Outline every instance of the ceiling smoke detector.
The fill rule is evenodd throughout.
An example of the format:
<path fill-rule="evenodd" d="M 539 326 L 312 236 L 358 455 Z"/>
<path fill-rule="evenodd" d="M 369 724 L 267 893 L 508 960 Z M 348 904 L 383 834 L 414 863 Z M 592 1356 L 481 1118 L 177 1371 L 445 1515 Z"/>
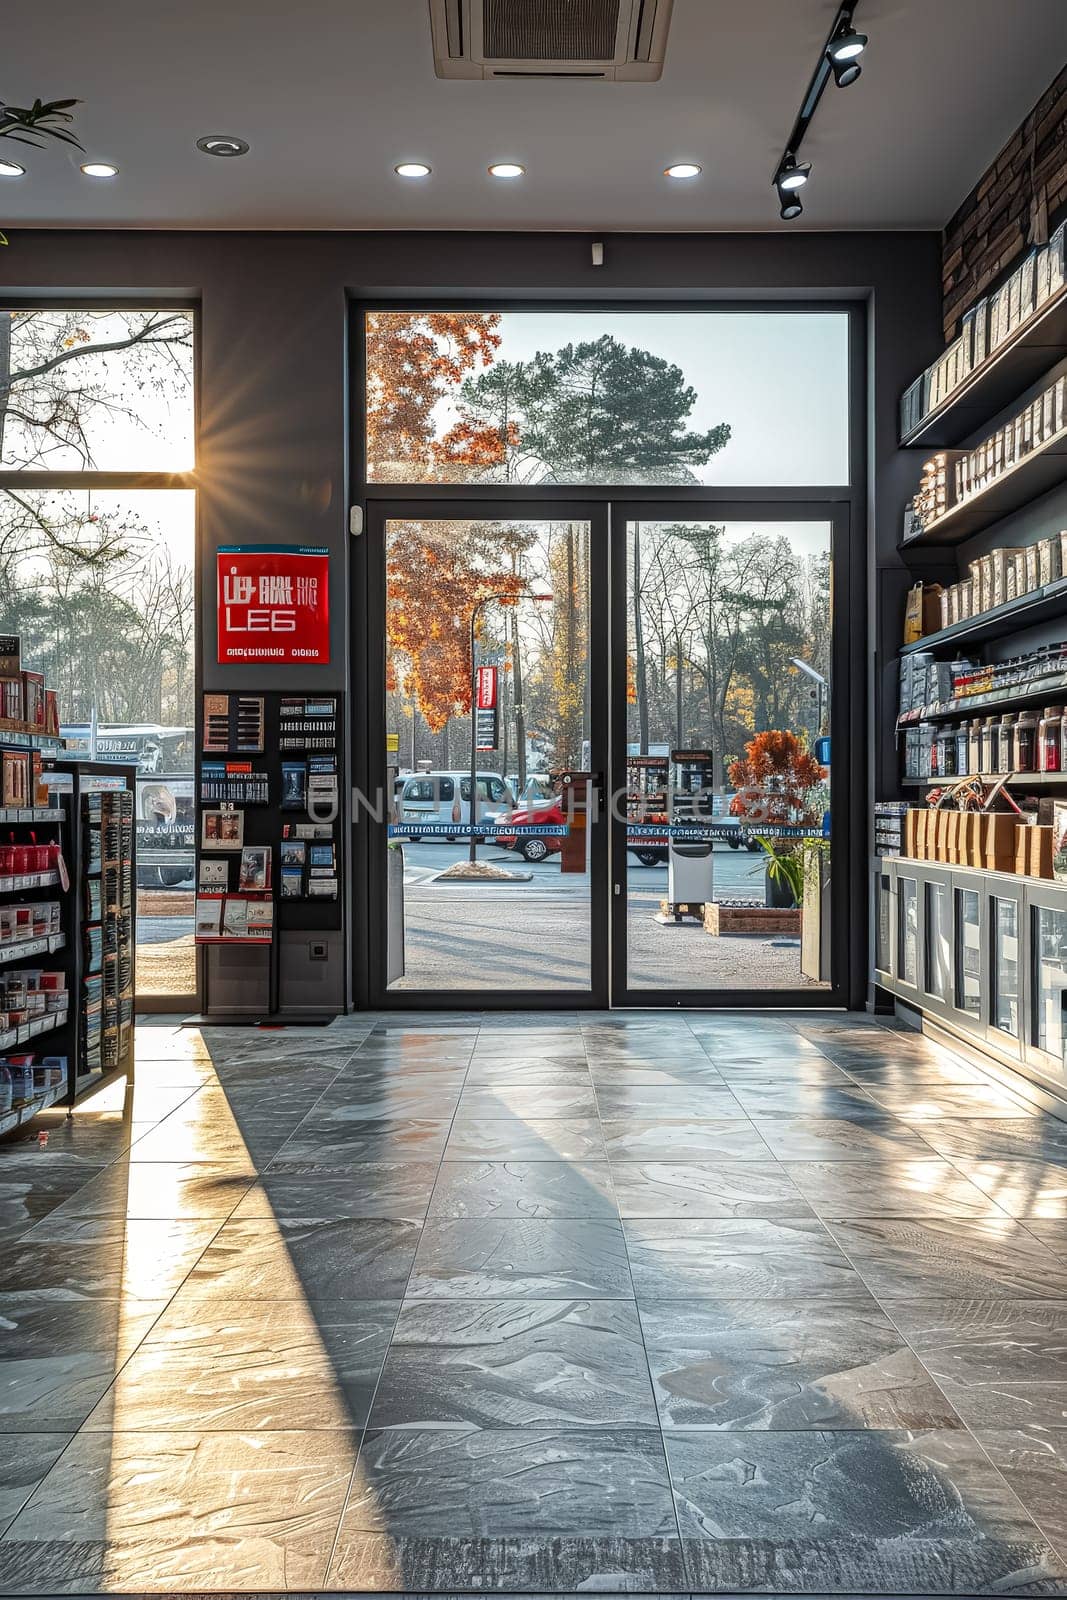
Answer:
<path fill-rule="evenodd" d="M 655 81 L 661 77 L 673 0 L 429 0 L 436 76 L 443 78 L 479 79 L 498 78 L 589 78 L 613 81 Z"/>

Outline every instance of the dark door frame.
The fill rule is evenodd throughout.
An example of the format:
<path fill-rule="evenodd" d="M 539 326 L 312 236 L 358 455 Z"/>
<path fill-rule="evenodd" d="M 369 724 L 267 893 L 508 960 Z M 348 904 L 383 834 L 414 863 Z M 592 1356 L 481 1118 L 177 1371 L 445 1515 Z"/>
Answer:
<path fill-rule="evenodd" d="M 365 619 L 364 693 L 361 708 L 365 721 L 356 745 L 363 754 L 357 765 L 357 785 L 371 799 L 380 787 L 386 749 L 385 700 L 385 526 L 390 520 L 583 521 L 590 525 L 590 588 L 588 651 L 591 769 L 605 783 L 608 770 L 609 682 L 609 505 L 603 493 L 586 499 L 573 495 L 547 504 L 541 500 L 375 500 L 369 503 L 365 567 L 366 593 L 357 597 L 358 614 Z M 364 814 L 356 827 L 353 848 L 362 843 L 362 880 L 367 886 L 360 938 L 366 959 L 357 963 L 357 979 L 366 981 L 366 1003 L 377 1009 L 517 1010 L 604 1009 L 610 1002 L 606 906 L 609 879 L 607 822 L 602 810 L 590 820 L 590 983 L 588 989 L 446 990 L 389 990 L 386 983 L 386 819 Z"/>
<path fill-rule="evenodd" d="M 640 990 L 628 985 L 627 962 L 628 858 L 624 817 L 614 814 L 611 823 L 611 925 L 612 967 L 611 1000 L 612 1006 L 692 1009 L 840 1007 L 858 1003 L 851 998 L 865 974 L 854 970 L 856 949 L 865 945 L 855 932 L 866 925 L 865 879 L 850 872 L 857 795 L 864 795 L 865 753 L 863 747 L 863 638 L 848 627 L 861 596 L 855 595 L 848 495 L 789 499 L 739 498 L 736 491 L 708 491 L 704 503 L 624 499 L 612 501 L 612 619 L 611 792 L 620 793 L 625 787 L 626 718 L 627 576 L 626 528 L 631 521 L 827 522 L 831 528 L 831 752 L 842 752 L 842 763 L 831 763 L 836 778 L 831 849 L 831 986 L 825 988 Z"/>

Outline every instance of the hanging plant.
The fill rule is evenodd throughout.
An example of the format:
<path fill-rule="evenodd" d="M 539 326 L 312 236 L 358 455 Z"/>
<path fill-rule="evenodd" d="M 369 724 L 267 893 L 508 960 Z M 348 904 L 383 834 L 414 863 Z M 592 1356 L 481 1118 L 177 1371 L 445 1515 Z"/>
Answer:
<path fill-rule="evenodd" d="M 36 99 L 30 107 L 20 107 L 7 104 L 0 100 L 0 139 L 7 139 L 36 148 L 44 148 L 49 139 L 72 145 L 80 151 L 83 147 L 68 125 L 74 121 L 70 108 L 79 103 L 75 98 L 46 102 Z M 7 237 L 0 230 L 0 244 L 8 245 Z"/>

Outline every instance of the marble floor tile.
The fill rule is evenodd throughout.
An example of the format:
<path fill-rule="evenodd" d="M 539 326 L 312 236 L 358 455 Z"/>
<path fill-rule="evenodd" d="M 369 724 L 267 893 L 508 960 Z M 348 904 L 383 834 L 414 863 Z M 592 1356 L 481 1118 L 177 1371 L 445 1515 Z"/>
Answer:
<path fill-rule="evenodd" d="M 874 1102 L 863 1090 L 850 1084 L 796 1083 L 783 1079 L 769 1080 L 739 1079 L 731 1083 L 732 1090 L 745 1113 L 754 1119 L 773 1118 L 833 1118 L 847 1121 L 869 1119 L 875 1111 Z"/>
<path fill-rule="evenodd" d="M 56 1462 L 69 1442 L 71 1434 L 38 1431 L 31 1434 L 9 1436 L 0 1455 L 0 1535 L 5 1530 Z"/>
<path fill-rule="evenodd" d="M 873 1219 L 828 1222 L 827 1226 L 875 1296 L 881 1300 L 924 1297 L 939 1298 L 967 1296 L 1015 1299 L 1067 1298 L 1067 1264 L 1027 1232 L 1024 1226 L 1008 1219 Z"/>
<path fill-rule="evenodd" d="M 1024 1117 L 1008 1119 L 937 1119 L 924 1125 L 923 1136 L 935 1151 L 951 1159 L 962 1157 L 984 1161 L 1015 1160 L 1048 1163 L 1067 1167 L 1067 1124 L 1047 1115 L 1040 1117 Z"/>
<path fill-rule="evenodd" d="M 813 1210 L 793 1180 L 780 1165 L 772 1162 L 662 1161 L 617 1161 L 612 1168 L 620 1214 L 625 1218 L 656 1217 L 751 1217 L 755 1218 L 808 1217 Z"/>
<path fill-rule="evenodd" d="M 375 1084 L 363 1078 L 352 1081 L 342 1078 L 340 1088 L 333 1088 L 308 1109 L 316 1125 L 376 1122 L 394 1119 L 436 1119 L 451 1118 L 459 1104 L 462 1082 L 440 1081 L 427 1074 L 420 1079 Z"/>
<path fill-rule="evenodd" d="M 745 1120 L 699 1121 L 682 1118 L 629 1118 L 603 1121 L 603 1130 L 606 1153 L 612 1162 L 649 1161 L 767 1161 L 770 1154 L 768 1147 L 752 1124 Z"/>
<path fill-rule="evenodd" d="M 880 1052 L 858 1052 L 843 1059 L 837 1055 L 833 1058 L 855 1084 L 869 1090 L 879 1087 L 889 1090 L 913 1091 L 923 1086 L 933 1092 L 944 1086 L 988 1085 L 993 1081 L 986 1073 L 959 1058 L 940 1060 L 918 1058 L 900 1058 Z"/>
<path fill-rule="evenodd" d="M 189 1273 L 219 1226 L 218 1220 L 133 1221 L 72 1217 L 60 1224 L 49 1217 L 35 1227 L 46 1232 L 25 1234 L 17 1241 L 0 1247 L 0 1283 L 5 1294 L 33 1291 L 59 1301 L 104 1299 L 153 1300 L 170 1296 Z"/>
<path fill-rule="evenodd" d="M 230 1584 L 260 1590 L 321 1588 L 358 1448 L 359 1434 L 325 1430 L 314 1432 L 224 1433 L 81 1433 L 70 1445 L 8 1529 L 4 1540 L 17 1544 L 75 1544 L 72 1566 L 102 1570 L 109 1586 L 153 1590 L 178 1575 L 178 1587 L 190 1588 L 195 1577 L 203 1590 Z"/>
<path fill-rule="evenodd" d="M 525 1428 L 467 1430 L 437 1429 L 370 1431 L 365 1436 L 338 1537 L 339 1552 L 351 1533 L 385 1533 L 400 1536 L 657 1538 L 677 1536 L 677 1528 L 660 1435 L 656 1429 L 581 1429 Z"/>
<path fill-rule="evenodd" d="M 1067 1230 L 1059 1218 L 1035 1217 L 1029 1216 L 1024 1219 L 1023 1224 L 1027 1231 L 1043 1243 L 1063 1261 L 1067 1262 Z"/>
<path fill-rule="evenodd" d="M 667 1592 L 687 1582 L 678 1537 L 635 1537 L 562 1535 L 501 1537 L 403 1536 L 342 1531 L 330 1569 L 329 1587 L 368 1595 L 393 1591 L 408 1595 L 447 1592 L 452 1600 L 465 1593 L 521 1593 L 533 1600 L 558 1600 L 564 1590 L 596 1593 L 603 1600 L 619 1600 L 623 1594 L 654 1594 L 667 1600 Z M 0 1593 L 4 1568 L 0 1554 Z M 675 1595 L 672 1600 L 690 1600 L 690 1596 Z M 568 1600 L 580 1600 L 576 1592 Z"/>
<path fill-rule="evenodd" d="M 1041 1428 L 1067 1429 L 1067 1301 L 925 1300 L 893 1302 L 892 1319 L 969 1427 Z"/>
<path fill-rule="evenodd" d="M 253 1218 L 225 1223 L 189 1276 L 184 1289 L 188 1295 L 212 1302 L 242 1299 L 273 1300 L 399 1299 L 404 1292 L 421 1230 L 416 1222 L 387 1219 L 333 1220 L 271 1220 Z"/>
<path fill-rule="evenodd" d="M 981 1429 L 976 1432 L 978 1440 L 1032 1518 L 1063 1560 L 1067 1561 L 1067 1433 L 1039 1435 L 1020 1429 Z"/>
<path fill-rule="evenodd" d="M 189 1163 L 142 1163 L 121 1159 L 81 1186 L 54 1214 L 58 1217 L 91 1217 L 138 1220 L 226 1219 L 247 1192 L 254 1178 L 251 1172 L 231 1164 Z"/>
<path fill-rule="evenodd" d="M 428 1214 L 432 1218 L 496 1217 L 507 1218 L 551 1218 L 614 1217 L 618 1215 L 611 1172 L 606 1162 L 498 1161 L 445 1161 L 440 1166 Z"/>
<path fill-rule="evenodd" d="M 920 1361 L 884 1313 L 873 1304 L 680 1300 L 641 1304 L 640 1312 L 661 1420 L 665 1427 L 696 1427 L 719 1430 L 888 1429 L 954 1428 L 960 1421 Z"/>
<path fill-rule="evenodd" d="M 458 1114 L 465 1119 L 496 1118 L 515 1119 L 596 1118 L 597 1106 L 591 1080 L 587 1077 L 583 1083 L 575 1085 L 530 1085 L 512 1086 L 501 1084 L 468 1086 L 463 1092 Z"/>
<path fill-rule="evenodd" d="M 606 1089 L 624 1088 L 634 1085 L 662 1085 L 666 1087 L 692 1086 L 725 1087 L 725 1080 L 717 1068 L 702 1056 L 699 1060 L 660 1060 L 645 1064 L 623 1058 L 607 1060 L 591 1057 L 588 1071 L 596 1087 Z"/>
<path fill-rule="evenodd" d="M 434 1162 L 388 1162 L 366 1161 L 343 1174 L 338 1170 L 294 1177 L 267 1167 L 259 1181 L 247 1189 L 233 1213 L 235 1222 L 255 1217 L 294 1220 L 313 1218 L 333 1220 L 382 1217 L 423 1221 L 438 1169 Z"/>
<path fill-rule="evenodd" d="M 394 1334 L 369 1424 L 373 1428 L 431 1428 L 451 1425 L 484 1428 L 656 1426 L 656 1412 L 636 1307 L 625 1301 L 476 1301 L 460 1303 L 405 1303 Z"/>
<path fill-rule="evenodd" d="M 1039 1108 L 1022 1100 L 1006 1089 L 992 1083 L 951 1085 L 917 1085 L 906 1089 L 872 1084 L 866 1091 L 872 1101 L 903 1121 L 920 1123 L 943 1118 L 965 1118 L 1000 1119 L 1043 1118 Z"/>
<path fill-rule="evenodd" d="M 747 1057 L 741 1054 L 727 1055 L 718 1051 L 705 1057 L 726 1084 L 779 1082 L 784 1085 L 833 1086 L 847 1088 L 855 1086 L 852 1080 L 842 1068 L 820 1056 L 815 1056 L 796 1059 L 774 1059 Z"/>
<path fill-rule="evenodd" d="M 628 1219 L 624 1225 L 634 1288 L 639 1301 L 696 1298 L 768 1300 L 831 1299 L 853 1295 L 864 1301 L 870 1298 L 848 1259 L 820 1222 L 810 1219 L 689 1219 Z"/>
<path fill-rule="evenodd" d="M 1000 1592 L 1056 1592 L 1067 1580 L 1067 1570 L 979 1446 L 965 1431 L 902 1432 L 686 1433 L 680 1430 L 664 1434 L 691 1586 L 696 1589 L 918 1594 Z"/>
<path fill-rule="evenodd" d="M 622 1225 L 612 1218 L 509 1220 L 494 1219 L 430 1220 L 424 1228 L 407 1292 L 410 1297 L 435 1299 L 516 1298 L 550 1299 L 589 1295 L 602 1298 L 633 1298 Z"/>
<path fill-rule="evenodd" d="M 997 1160 L 974 1160 L 963 1157 L 954 1157 L 954 1166 L 1007 1214 L 1020 1219 L 1035 1218 L 1061 1220 L 1067 1227 L 1067 1163 L 1060 1166 L 1035 1161 L 1003 1159 Z"/>
<path fill-rule="evenodd" d="M 589 1066 L 583 1055 L 570 1058 L 534 1058 L 473 1060 L 466 1075 L 466 1087 L 504 1085 L 516 1088 L 541 1085 L 563 1087 L 588 1087 L 591 1081 Z"/>
<path fill-rule="evenodd" d="M 306 1121 L 269 1162 L 271 1171 L 299 1175 L 321 1172 L 346 1172 L 362 1162 L 435 1161 L 441 1158 L 451 1124 L 450 1119 L 398 1119 L 350 1124 L 324 1123 L 311 1118 Z"/>
<path fill-rule="evenodd" d="M 87 1169 L 84 1163 L 51 1158 L 48 1152 L 43 1153 L 36 1166 L 26 1160 L 8 1162 L 6 1145 L 0 1153 L 0 1240 L 15 1238 L 79 1194 L 91 1183 L 94 1172 L 107 1171 L 103 1168 Z"/>
<path fill-rule="evenodd" d="M 73 1432 L 81 1425 L 163 1311 L 166 1301 L 98 1300 L 73 1303 L 50 1298 L 47 1289 L 18 1293 L 4 1289 L 0 1302 L 0 1428 L 6 1433 Z"/>
<path fill-rule="evenodd" d="M 817 1214 L 825 1218 L 880 1217 L 985 1217 L 1005 1214 L 990 1196 L 975 1186 L 957 1166 L 929 1152 L 929 1159 L 913 1158 L 890 1160 L 816 1162 L 812 1161 L 784 1162 L 783 1168 Z"/>
<path fill-rule="evenodd" d="M 930 1157 L 935 1153 L 925 1139 L 908 1126 L 882 1113 L 869 1117 L 857 1113 L 848 1120 L 815 1117 L 791 1118 L 762 1118 L 754 1124 L 774 1156 L 782 1162 L 891 1160 L 903 1157 Z"/>
<path fill-rule="evenodd" d="M 634 1118 L 688 1118 L 694 1120 L 746 1120 L 746 1114 L 726 1085 L 686 1084 L 682 1085 L 644 1084 L 608 1085 L 597 1083 L 596 1096 L 600 1116 L 607 1122 Z"/>
<path fill-rule="evenodd" d="M 313 1309 L 298 1302 L 232 1302 L 220 1313 L 191 1297 L 179 1297 L 122 1369 L 85 1424 L 86 1429 L 113 1432 L 229 1432 L 360 1428 L 365 1424 L 399 1309 L 397 1301 L 316 1301 Z"/>
<path fill-rule="evenodd" d="M 595 1117 L 556 1118 L 510 1117 L 495 1118 L 466 1116 L 461 1111 L 454 1120 L 445 1150 L 446 1160 L 461 1160 L 603 1160 L 605 1155 L 601 1125 Z"/>

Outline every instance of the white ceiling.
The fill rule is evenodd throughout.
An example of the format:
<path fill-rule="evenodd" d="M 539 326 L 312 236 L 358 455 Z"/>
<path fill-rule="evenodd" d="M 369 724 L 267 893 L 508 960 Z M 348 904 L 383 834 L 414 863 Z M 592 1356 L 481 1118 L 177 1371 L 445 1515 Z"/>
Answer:
<path fill-rule="evenodd" d="M 941 227 L 1053 77 L 1067 53 L 1066 0 L 859 0 L 857 22 L 871 38 L 861 80 L 844 92 L 828 87 L 803 152 L 815 167 L 800 223 L 781 224 L 769 182 L 835 10 L 835 0 L 676 0 L 663 77 L 653 84 L 550 81 L 441 81 L 434 76 L 427 0 L 44 0 L 22 7 L 6 38 L 2 89 L 11 102 L 78 96 L 78 127 L 90 156 L 121 167 L 116 181 L 90 181 L 60 148 L 24 153 L 27 177 L 0 181 L 0 225 L 262 228 L 456 228 L 652 230 Z M 250 154 L 232 161 L 203 156 L 194 141 L 213 133 L 238 134 L 251 144 Z M 528 176 L 512 185 L 489 179 L 485 166 L 501 158 L 521 161 Z M 399 181 L 391 168 L 404 159 L 429 161 L 434 175 L 424 182 Z M 683 158 L 703 164 L 700 179 L 669 183 L 661 169 Z"/>

